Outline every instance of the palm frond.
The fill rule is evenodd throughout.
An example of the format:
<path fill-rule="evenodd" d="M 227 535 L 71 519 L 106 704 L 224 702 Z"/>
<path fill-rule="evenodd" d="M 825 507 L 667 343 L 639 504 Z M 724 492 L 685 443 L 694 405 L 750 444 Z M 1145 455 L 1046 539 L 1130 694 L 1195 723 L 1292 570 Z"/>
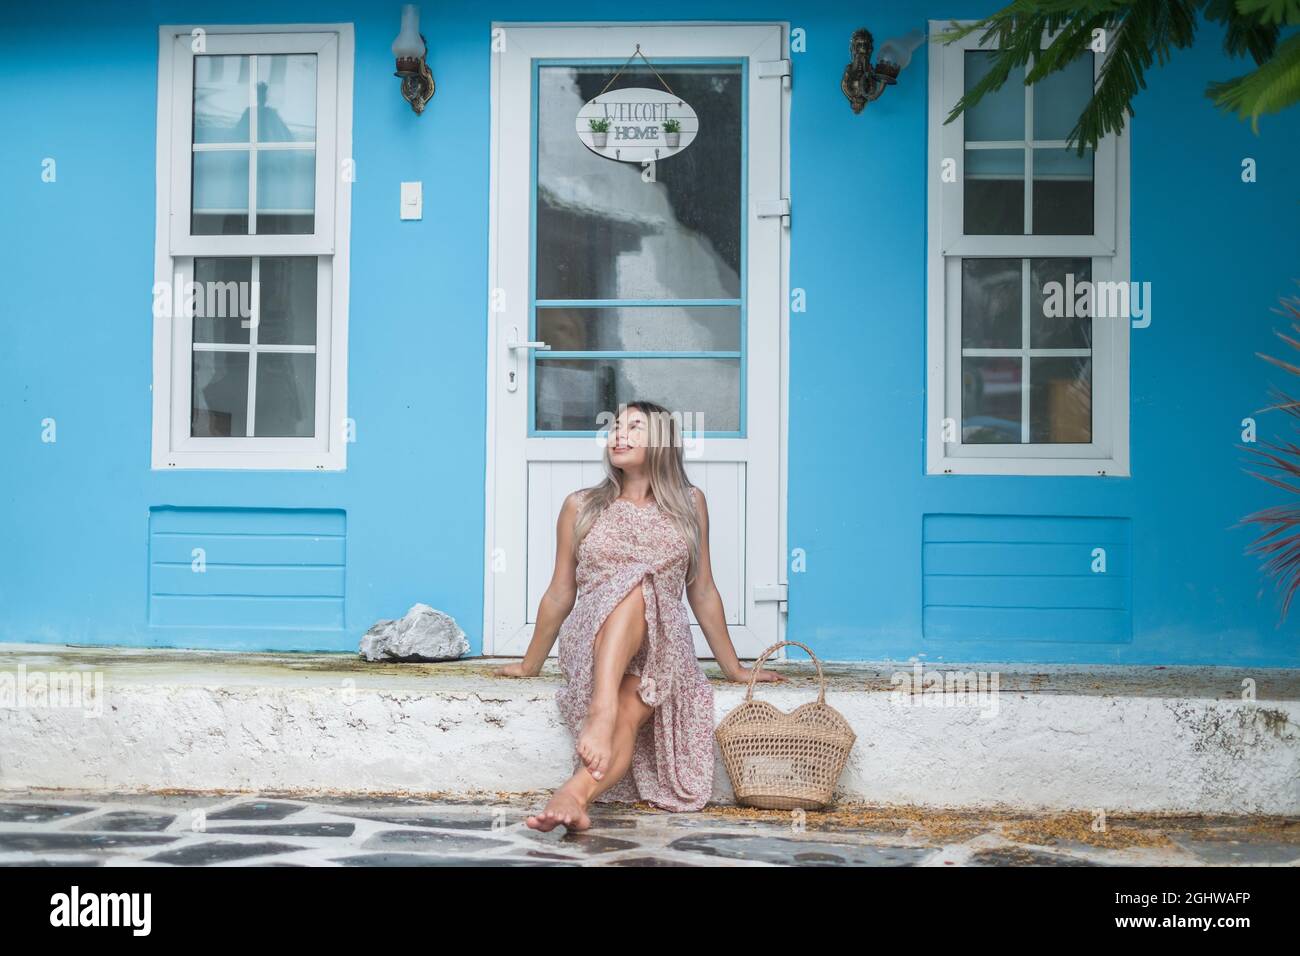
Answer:
<path fill-rule="evenodd" d="M 1094 29 L 1105 29 L 1109 36 L 1109 49 L 1092 96 L 1066 140 L 1080 154 L 1097 146 L 1103 135 L 1121 132 L 1132 113 L 1131 100 L 1145 85 L 1145 71 L 1157 62 L 1163 66 L 1174 49 L 1189 47 L 1195 38 L 1198 10 L 1207 0 L 1017 0 L 992 15 L 969 25 L 956 25 L 934 38 L 947 43 L 980 32 L 980 44 L 998 48 L 989 72 L 960 98 L 944 123 L 948 123 L 1003 86 L 1014 69 L 1031 64 L 1024 79 L 1028 86 L 1069 65 L 1087 50 Z M 1053 38 L 1046 48 L 1041 47 L 1044 34 Z"/>
<path fill-rule="evenodd" d="M 1068 140 L 1081 153 L 1088 147 L 1095 148 L 1105 134 L 1122 132 L 1128 117 L 1135 115 L 1130 103 L 1139 90 L 1146 88 L 1145 73 L 1155 62 L 1162 66 L 1169 60 L 1173 50 L 1190 47 L 1195 39 L 1198 0 L 1141 0 L 1130 5 L 1115 26 L 1107 57 L 1102 66 L 1093 98 L 1086 106 Z"/>
<path fill-rule="evenodd" d="M 1234 113 L 1241 119 L 1250 118 L 1252 130 L 1258 134 L 1258 120 L 1261 115 L 1275 113 L 1300 101 L 1300 33 L 1293 35 L 1279 45 L 1273 57 L 1259 66 L 1252 72 L 1228 81 L 1210 84 L 1206 94 L 1221 110 Z"/>
<path fill-rule="evenodd" d="M 1281 617 L 1285 620 L 1292 602 L 1300 589 L 1300 508 L 1293 505 L 1266 507 L 1241 519 L 1238 525 L 1255 525 L 1261 530 L 1245 553 L 1263 558 L 1262 570 L 1275 580 L 1276 586 L 1283 594 Z M 1246 473 L 1292 495 L 1300 496 L 1300 445 L 1293 440 L 1261 441 L 1254 447 L 1238 445 L 1253 458 L 1253 468 L 1248 468 Z M 1279 410 L 1300 421 L 1300 403 L 1281 390 L 1275 388 L 1270 391 L 1276 402 L 1269 410 Z M 1281 308 L 1273 311 L 1300 320 L 1300 297 L 1280 299 Z M 1259 353 L 1260 357 L 1291 374 L 1300 377 L 1300 364 Z M 1279 338 L 1293 349 L 1300 352 L 1300 339 L 1276 330 Z M 1300 332 L 1300 323 L 1293 322 L 1291 326 Z"/>
<path fill-rule="evenodd" d="M 1279 24 L 1264 20 L 1268 13 L 1255 10 L 1241 11 L 1242 0 L 1210 0 L 1205 9 L 1206 18 L 1223 25 L 1225 31 L 1224 44 L 1225 52 L 1234 57 L 1249 54 L 1257 64 L 1261 64 L 1274 55 L 1280 31 Z M 1285 3 L 1300 3 L 1300 0 L 1281 0 Z M 1260 0 L 1265 5 L 1273 0 Z"/>
<path fill-rule="evenodd" d="M 1300 23 L 1300 0 L 1235 0 L 1235 8 L 1239 14 L 1256 19 L 1262 23 L 1280 25 L 1292 25 Z"/>

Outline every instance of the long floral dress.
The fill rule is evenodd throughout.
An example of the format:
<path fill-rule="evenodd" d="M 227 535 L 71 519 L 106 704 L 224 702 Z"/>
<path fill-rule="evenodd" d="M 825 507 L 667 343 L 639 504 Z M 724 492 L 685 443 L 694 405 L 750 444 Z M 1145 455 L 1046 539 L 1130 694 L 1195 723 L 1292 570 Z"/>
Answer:
<path fill-rule="evenodd" d="M 689 559 L 689 547 L 666 514 L 654 502 L 641 508 L 625 499 L 615 499 L 596 519 L 579 546 L 576 579 L 578 591 L 574 607 L 559 631 L 559 663 L 567 684 L 556 694 L 560 711 L 574 738 L 578 737 L 592 694 L 594 638 L 610 612 L 636 587 L 641 586 L 646 610 L 647 635 L 626 671 L 640 676 L 639 695 L 655 711 L 640 728 L 629 772 L 619 782 L 596 798 L 597 802 L 643 800 L 672 811 L 699 810 L 710 798 L 714 771 L 714 694 L 696 659 L 688 616 L 682 598 Z M 574 772 L 583 764 L 575 752 Z"/>

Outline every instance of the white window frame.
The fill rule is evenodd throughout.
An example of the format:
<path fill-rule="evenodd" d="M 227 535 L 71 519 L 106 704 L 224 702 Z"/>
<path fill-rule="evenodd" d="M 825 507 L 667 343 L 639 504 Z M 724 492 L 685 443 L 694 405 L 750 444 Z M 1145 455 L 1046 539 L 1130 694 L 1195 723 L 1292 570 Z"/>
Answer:
<path fill-rule="evenodd" d="M 317 256 L 317 334 L 315 346 L 275 346 L 273 351 L 316 353 L 315 434 L 310 438 L 191 437 L 192 319 L 169 308 L 154 318 L 152 465 L 154 469 L 200 468 L 314 470 L 343 470 L 346 466 L 348 272 L 350 217 L 351 143 L 354 39 L 352 24 L 269 24 L 261 25 L 170 25 L 159 27 L 159 49 L 155 267 L 155 289 L 192 281 L 194 257 L 251 257 L 255 273 L 263 256 Z M 189 235 L 194 37 L 202 35 L 203 55 L 312 52 L 318 55 L 315 232 L 310 235 Z M 248 344 L 212 345 L 209 350 L 257 352 L 255 325 Z M 254 365 L 250 362 L 251 388 L 255 388 Z"/>
<path fill-rule="evenodd" d="M 951 44 L 931 43 L 929 60 L 927 266 L 927 379 L 926 474 L 1129 476 L 1129 319 L 1096 317 L 1093 321 L 1092 364 L 1092 443 L 965 444 L 961 440 L 961 264 L 963 257 L 1032 258 L 1071 257 L 1092 259 L 1092 282 L 1127 282 L 1129 278 L 1129 132 L 1103 137 L 1094 156 L 1094 233 L 1080 236 L 1031 235 L 967 236 L 963 232 L 965 138 L 963 113 L 947 126 L 943 123 L 963 92 L 965 51 L 996 48 L 982 43 L 979 31 Z M 950 28 L 953 21 L 929 21 L 931 37 Z M 943 182 L 945 160 L 955 160 L 955 182 Z M 1033 87 L 1026 96 L 1026 137 L 1032 117 Z M 992 144 L 1009 148 L 1028 148 L 1031 140 Z M 957 440 L 945 443 L 945 419 Z M 999 350 L 1036 354 L 1024 339 L 1021 350 Z M 1031 142 L 1035 146 L 1065 146 L 1063 142 Z M 1095 69 L 1099 72 L 1105 57 L 1095 56 Z M 1022 398 L 1022 414 L 1028 416 L 1026 393 Z M 1027 176 L 1025 187 L 1028 200 L 1031 184 Z M 1027 316 L 1027 299 L 1021 314 Z"/>

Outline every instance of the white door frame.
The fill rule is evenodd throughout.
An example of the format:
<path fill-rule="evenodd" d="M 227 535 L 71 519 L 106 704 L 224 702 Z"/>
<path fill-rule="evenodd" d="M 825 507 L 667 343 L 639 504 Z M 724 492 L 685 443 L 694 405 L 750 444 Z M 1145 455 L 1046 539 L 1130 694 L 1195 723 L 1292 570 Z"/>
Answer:
<path fill-rule="evenodd" d="M 647 23 L 612 22 L 492 22 L 489 280 L 487 319 L 487 358 L 483 654 L 496 653 L 495 614 L 496 587 L 497 417 L 505 359 L 499 308 L 516 315 L 518 326 L 527 330 L 528 281 L 503 276 L 501 241 L 520 242 L 522 237 L 502 235 L 502 208 L 520 200 L 518 195 L 502 199 L 501 186 L 512 185 L 528 202 L 531 183 L 507 183 L 503 177 L 503 150 L 514 148 L 501 134 L 503 74 L 507 57 L 527 59 L 626 55 L 627 33 L 635 30 L 637 41 L 653 51 L 656 38 L 673 47 L 673 56 L 747 57 L 751 62 L 750 81 L 782 84 L 779 116 L 781 197 L 790 197 L 789 138 L 789 90 L 779 77 L 757 80 L 754 64 L 759 60 L 788 59 L 788 22 L 658 21 Z M 789 271 L 789 232 L 774 221 L 780 233 L 779 272 L 774 288 L 779 297 L 778 393 L 774 406 L 778 467 L 775 479 L 778 508 L 776 538 L 779 553 L 770 558 L 777 584 L 787 585 L 787 560 Z M 746 230 L 755 232 L 754 204 L 775 197 L 750 194 Z M 784 600 L 777 618 L 777 639 L 784 639 L 786 619 Z M 683 39 L 697 50 L 682 51 Z M 773 29 L 780 31 L 774 51 Z M 524 235 L 521 242 L 528 246 L 531 237 Z"/>

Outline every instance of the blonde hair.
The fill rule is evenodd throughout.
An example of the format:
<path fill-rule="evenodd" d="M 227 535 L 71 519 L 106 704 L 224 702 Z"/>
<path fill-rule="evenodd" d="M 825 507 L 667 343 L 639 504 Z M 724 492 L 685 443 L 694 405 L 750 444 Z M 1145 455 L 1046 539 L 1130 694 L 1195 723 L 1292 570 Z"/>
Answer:
<path fill-rule="evenodd" d="M 690 551 L 688 582 L 694 579 L 700 556 L 700 522 L 690 495 L 691 484 L 685 472 L 679 415 L 655 403 L 647 401 L 634 401 L 620 407 L 620 411 L 637 409 L 646 416 L 649 436 L 646 461 L 651 492 L 660 511 L 668 517 L 688 544 Z M 575 526 L 574 553 L 600 513 L 622 494 L 623 486 L 623 472 L 611 463 L 607 442 L 602 456 L 606 476 L 602 482 L 581 492 L 582 498 Z"/>

